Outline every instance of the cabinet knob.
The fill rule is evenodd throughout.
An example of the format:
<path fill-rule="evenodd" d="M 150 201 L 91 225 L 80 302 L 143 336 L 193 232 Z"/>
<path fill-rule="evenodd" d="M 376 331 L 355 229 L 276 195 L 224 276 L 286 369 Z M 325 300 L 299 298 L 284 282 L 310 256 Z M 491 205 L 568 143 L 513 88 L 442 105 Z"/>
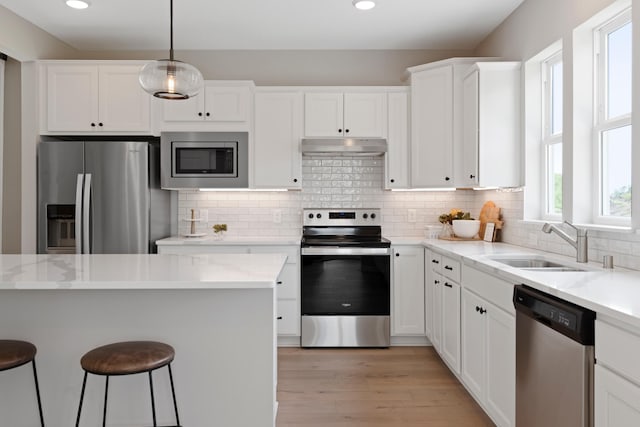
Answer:
<path fill-rule="evenodd" d="M 401 255 L 398 253 L 396 253 L 395 256 L 398 257 Z"/>
<path fill-rule="evenodd" d="M 277 319 L 277 320 L 281 320 L 284 318 L 282 316 L 278 316 Z"/>
<path fill-rule="evenodd" d="M 476 176 L 472 174 L 470 174 L 469 177 L 471 179 L 475 179 Z"/>
<path fill-rule="evenodd" d="M 438 280 L 434 280 L 434 284 L 438 284 L 441 282 Z"/>
<path fill-rule="evenodd" d="M 206 117 L 210 117 L 210 113 L 208 111 L 206 114 Z"/>
<path fill-rule="evenodd" d="M 203 116 L 203 113 L 202 112 L 198 112 L 198 116 L 201 117 Z"/>
<path fill-rule="evenodd" d="M 478 312 L 480 311 L 480 307 L 478 306 L 475 307 L 477 313 Z"/>
<path fill-rule="evenodd" d="M 390 182 L 393 183 L 396 181 L 394 179 L 390 179 Z"/>
<path fill-rule="evenodd" d="M 449 288 L 452 288 L 453 286 L 447 282 L 445 282 L 444 285 Z"/>
<path fill-rule="evenodd" d="M 450 177 L 445 177 L 445 181 L 449 181 L 450 179 Z"/>
<path fill-rule="evenodd" d="M 345 133 L 349 133 L 349 129 L 345 129 Z"/>
<path fill-rule="evenodd" d="M 482 307 L 481 306 L 479 311 L 481 315 L 482 314 L 486 313 L 487 310 Z"/>
<path fill-rule="evenodd" d="M 448 270 L 452 271 L 453 269 L 453 268 L 447 265 L 444 267 L 447 271 Z"/>
<path fill-rule="evenodd" d="M 103 123 L 101 121 L 98 125 L 101 127 L 103 127 Z"/>
<path fill-rule="evenodd" d="M 296 179 L 295 177 L 293 180 L 294 183 L 297 183 L 298 181 L 297 177 Z"/>
<path fill-rule="evenodd" d="M 439 261 L 435 259 L 432 259 L 431 262 L 435 264 L 439 264 Z"/>
<path fill-rule="evenodd" d="M 284 282 L 280 281 L 275 282 L 278 284 L 276 285 L 280 285 Z"/>
<path fill-rule="evenodd" d="M 91 127 L 95 127 L 97 125 L 95 123 L 91 123 Z"/>
<path fill-rule="evenodd" d="M 342 133 L 342 129 L 338 129 L 338 133 Z"/>

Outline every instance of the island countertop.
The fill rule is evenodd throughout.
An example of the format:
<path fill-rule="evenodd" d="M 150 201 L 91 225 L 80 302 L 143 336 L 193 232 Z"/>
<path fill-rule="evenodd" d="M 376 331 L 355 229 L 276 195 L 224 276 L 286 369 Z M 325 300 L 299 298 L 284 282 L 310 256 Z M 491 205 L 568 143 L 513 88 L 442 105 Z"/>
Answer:
<path fill-rule="evenodd" d="M 273 288 L 286 260 L 286 255 L 275 254 L 155 255 L 130 254 L 76 255 L 24 255 L 0 255 L 0 290 L 93 289 L 97 290 L 120 289 L 244 289 Z"/>

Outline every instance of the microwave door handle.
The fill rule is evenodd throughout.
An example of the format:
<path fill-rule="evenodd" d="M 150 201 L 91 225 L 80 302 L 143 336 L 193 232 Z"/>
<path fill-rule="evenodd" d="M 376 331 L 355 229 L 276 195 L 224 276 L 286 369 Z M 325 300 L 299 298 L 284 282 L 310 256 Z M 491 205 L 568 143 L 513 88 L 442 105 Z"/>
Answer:
<path fill-rule="evenodd" d="M 83 229 L 82 233 L 83 241 L 83 253 L 87 254 L 91 253 L 90 240 L 90 218 L 91 196 L 91 174 L 85 174 L 84 196 L 83 199 Z"/>
<path fill-rule="evenodd" d="M 74 220 L 75 226 L 75 242 L 76 254 L 82 254 L 82 226 L 83 220 L 82 214 L 83 174 L 78 174 L 77 177 L 76 189 L 75 206 L 75 216 Z"/>

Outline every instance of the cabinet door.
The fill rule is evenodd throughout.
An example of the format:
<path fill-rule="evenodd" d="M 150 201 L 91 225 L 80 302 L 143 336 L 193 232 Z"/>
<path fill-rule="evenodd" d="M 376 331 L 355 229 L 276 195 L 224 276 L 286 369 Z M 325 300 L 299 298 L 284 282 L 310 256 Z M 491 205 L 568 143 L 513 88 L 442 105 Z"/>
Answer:
<path fill-rule="evenodd" d="M 636 427 L 640 425 L 640 387 L 624 379 L 605 368 L 597 364 L 595 366 L 595 390 L 594 397 L 595 401 L 594 416 L 594 427 Z"/>
<path fill-rule="evenodd" d="M 429 340 L 432 340 L 433 330 L 433 314 L 434 282 L 434 273 L 431 267 L 431 259 L 432 252 L 425 248 L 424 255 L 425 294 L 425 334 Z"/>
<path fill-rule="evenodd" d="M 516 355 L 515 340 L 515 317 L 505 312 L 492 304 L 485 301 L 483 305 L 485 311 L 483 315 L 486 326 L 486 406 L 490 415 L 497 425 L 504 426 L 515 426 L 515 359 Z"/>
<path fill-rule="evenodd" d="M 165 122 L 199 122 L 204 120 L 205 106 L 205 93 L 201 92 L 194 97 L 184 100 L 160 100 L 163 110 L 163 118 Z"/>
<path fill-rule="evenodd" d="M 255 126 L 253 187 L 260 188 L 288 188 L 297 189 L 301 188 L 301 159 L 300 144 L 302 113 L 302 104 L 301 95 L 295 92 L 281 93 L 264 93 L 255 93 Z"/>
<path fill-rule="evenodd" d="M 411 186 L 415 188 L 428 187 L 450 187 L 454 185 L 453 179 L 453 69 L 451 65 L 415 73 L 411 77 Z"/>
<path fill-rule="evenodd" d="M 387 137 L 388 149 L 386 156 L 385 181 L 385 189 L 404 188 L 409 188 L 409 149 L 408 126 L 408 93 L 390 93 L 388 96 L 388 133 Z"/>
<path fill-rule="evenodd" d="M 485 305 L 485 301 L 467 290 L 463 288 L 461 296 L 461 334 L 462 348 L 461 373 L 462 379 L 470 392 L 480 401 L 484 400 L 484 392 L 486 381 L 486 370 L 485 366 L 486 348 L 486 317 L 481 314 L 480 309 Z"/>
<path fill-rule="evenodd" d="M 433 326 L 431 342 L 440 355 L 442 352 L 442 337 L 443 331 L 442 331 L 443 299 L 443 285 L 444 281 L 441 274 L 434 272 L 433 281 Z"/>
<path fill-rule="evenodd" d="M 304 120 L 304 128 L 305 136 L 310 137 L 332 137 L 344 135 L 343 120 L 343 93 L 305 93 Z"/>
<path fill-rule="evenodd" d="M 424 335 L 425 331 L 424 308 L 424 248 L 415 246 L 399 246 L 394 248 L 394 254 L 393 277 L 394 281 L 393 290 L 392 331 L 392 335 Z"/>
<path fill-rule="evenodd" d="M 52 132 L 59 131 L 95 131 L 99 123 L 98 100 L 98 66 L 92 65 L 73 65 L 51 64 L 46 66 L 46 80 L 47 84 L 46 91 L 46 114 L 47 120 L 43 130 Z"/>
<path fill-rule="evenodd" d="M 249 87 L 221 86 L 207 86 L 204 88 L 205 102 L 205 107 L 204 112 L 205 120 L 221 122 L 244 122 L 248 120 L 250 91 Z"/>
<path fill-rule="evenodd" d="M 478 186 L 478 133 L 479 129 L 478 102 L 478 72 L 474 71 L 465 77 L 463 83 L 463 151 L 462 153 L 463 159 L 462 163 L 463 167 L 460 185 L 467 186 Z"/>
<path fill-rule="evenodd" d="M 373 94 L 369 93 L 346 93 L 344 96 L 344 135 L 355 137 L 386 137 L 386 117 L 387 113 L 386 94 L 382 93 Z"/>
<path fill-rule="evenodd" d="M 444 279 L 444 283 L 442 289 L 442 345 L 442 357 L 452 370 L 457 374 L 460 372 L 460 286 L 449 279 Z"/>
<path fill-rule="evenodd" d="M 99 70 L 99 130 L 108 131 L 150 131 L 150 96 L 141 88 L 138 78 L 140 65 L 100 65 Z"/>

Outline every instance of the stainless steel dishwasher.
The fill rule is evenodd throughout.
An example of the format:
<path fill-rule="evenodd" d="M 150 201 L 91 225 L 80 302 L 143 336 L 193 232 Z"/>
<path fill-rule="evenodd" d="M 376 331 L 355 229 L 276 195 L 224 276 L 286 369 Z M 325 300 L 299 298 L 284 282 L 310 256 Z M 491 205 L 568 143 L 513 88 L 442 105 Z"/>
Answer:
<path fill-rule="evenodd" d="M 516 427 L 593 427 L 593 420 L 594 319 L 596 314 L 592 311 L 523 285 L 516 285 L 513 298 L 516 312 Z"/>

